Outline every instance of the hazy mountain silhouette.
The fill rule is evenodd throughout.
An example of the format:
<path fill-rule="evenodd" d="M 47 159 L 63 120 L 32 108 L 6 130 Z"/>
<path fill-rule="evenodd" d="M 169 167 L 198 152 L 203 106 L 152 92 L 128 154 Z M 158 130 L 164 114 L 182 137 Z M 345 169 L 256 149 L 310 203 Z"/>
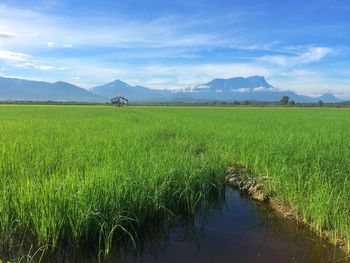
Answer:
<path fill-rule="evenodd" d="M 140 86 L 132 86 L 119 80 L 91 89 L 91 92 L 102 97 L 110 98 L 117 95 L 124 95 L 132 101 L 176 101 L 181 102 L 181 100 L 189 102 L 204 101 L 225 101 L 229 102 L 236 101 L 244 101 L 248 100 L 252 101 L 273 102 L 279 101 L 281 97 L 285 95 L 290 97 L 290 99 L 299 102 L 316 102 L 320 100 L 324 102 L 338 102 L 339 100 L 329 93 L 317 98 L 300 95 L 291 91 L 282 91 L 275 88 L 267 82 L 263 76 L 252 76 L 247 78 L 239 77 L 224 79 L 220 79 L 218 78 L 211 81 L 195 87 L 175 91 L 165 90 L 156 90 Z"/>
<path fill-rule="evenodd" d="M 60 81 L 53 83 L 38 81 L 34 81 L 21 79 L 7 78 L 0 77 L 0 100 L 12 100 L 35 101 L 66 101 L 89 102 L 101 102 L 106 100 L 94 94 L 93 94 L 85 89 L 76 86 L 69 83 Z"/>
<path fill-rule="evenodd" d="M 38 81 L 0 77 L 0 100 L 53 101 L 99 102 L 109 102 L 111 98 L 118 95 L 122 95 L 128 98 L 132 102 L 204 102 L 218 101 L 222 102 L 245 101 L 278 102 L 282 96 L 289 96 L 291 100 L 302 103 L 309 102 L 317 102 L 321 100 L 326 103 L 332 103 L 341 101 L 329 93 L 316 98 L 297 94 L 291 91 L 282 91 L 269 84 L 263 76 L 252 76 L 247 78 L 239 77 L 224 79 L 218 78 L 206 83 L 190 88 L 179 90 L 158 90 L 140 86 L 132 86 L 120 80 L 116 80 L 101 86 L 94 87 L 89 91 L 69 83 L 60 81 L 53 83 Z"/>

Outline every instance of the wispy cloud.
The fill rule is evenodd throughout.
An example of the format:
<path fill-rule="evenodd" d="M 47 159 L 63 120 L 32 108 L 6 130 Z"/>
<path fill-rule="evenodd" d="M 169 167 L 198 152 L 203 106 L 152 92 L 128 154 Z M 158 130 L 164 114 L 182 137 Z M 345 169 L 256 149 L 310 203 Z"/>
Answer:
<path fill-rule="evenodd" d="M 15 33 L 11 32 L 0 32 L 0 38 L 12 38 L 17 36 Z"/>
<path fill-rule="evenodd" d="M 201 1 L 192 5 L 183 0 L 176 4 L 182 7 L 171 10 L 172 3 L 167 4 L 166 8 L 160 10 L 144 7 L 150 13 L 131 9 L 124 12 L 119 8 L 129 1 L 110 1 L 106 6 L 116 8 L 100 9 L 106 2 L 102 3 L 96 9 L 77 6 L 74 2 L 55 0 L 29 0 L 22 4 L 17 1 L 4 1 L 0 6 L 0 66 L 4 72 L 10 75 L 32 76 L 50 81 L 59 80 L 71 81 L 78 85 L 89 87 L 119 78 L 135 85 L 139 84 L 157 88 L 182 88 L 205 82 L 217 77 L 226 78 L 237 76 L 262 75 L 271 79 L 272 85 L 313 94 L 327 83 L 328 88 L 339 91 L 337 87 L 347 88 L 350 50 L 347 31 L 350 23 L 326 25 L 320 30 L 314 30 L 314 24 L 290 26 L 290 21 L 286 16 L 281 26 L 274 26 L 279 19 L 268 20 L 273 17 L 272 11 L 280 12 L 271 8 L 261 8 L 262 5 L 252 7 L 231 2 L 217 5 L 210 1 Z M 327 28 L 331 28 L 333 32 L 322 32 Z M 345 92 L 350 93 L 349 87 Z M 204 6 L 208 10 L 201 10 Z M 343 53 L 339 53 L 340 46 Z M 334 81 L 337 75 L 339 80 Z"/>
<path fill-rule="evenodd" d="M 13 61 L 28 61 L 30 60 L 32 56 L 28 54 L 18 52 L 14 52 L 6 50 L 0 50 L 0 60 Z"/>
<path fill-rule="evenodd" d="M 309 47 L 304 51 L 296 55 L 266 55 L 258 58 L 257 60 L 260 62 L 265 62 L 273 64 L 276 64 L 280 66 L 294 66 L 301 63 L 305 64 L 319 61 L 327 55 L 333 52 L 334 51 L 332 48 L 328 47 Z"/>
<path fill-rule="evenodd" d="M 298 62 L 305 63 L 309 63 L 318 61 L 333 51 L 333 49 L 328 47 L 312 47 L 306 52 L 297 57 L 296 60 Z"/>
<path fill-rule="evenodd" d="M 37 64 L 30 62 L 24 62 L 26 63 L 17 64 L 16 67 L 25 68 L 30 68 L 44 71 L 51 70 L 59 70 L 61 71 L 67 69 L 64 67 L 59 67 L 48 65 L 43 65 Z"/>
<path fill-rule="evenodd" d="M 73 48 L 73 44 L 63 44 L 62 47 L 65 48 Z"/>
<path fill-rule="evenodd" d="M 5 5 L 0 5 L 0 32 L 5 32 L 10 28 L 22 34 L 27 34 L 28 38 L 26 44 L 27 47 L 41 47 L 42 43 L 46 43 L 50 47 L 58 46 L 65 47 L 71 47 L 73 42 L 81 46 L 98 46 L 129 47 L 133 46 L 142 47 L 146 47 L 195 46 L 219 44 L 226 41 L 226 44 L 232 43 L 232 39 L 223 39 L 223 35 L 215 28 L 205 31 L 197 29 L 203 25 L 199 21 L 205 21 L 207 26 L 216 24 L 219 19 L 222 24 L 230 24 L 235 23 L 233 19 L 228 19 L 224 20 L 218 17 L 217 19 L 202 17 L 187 17 L 178 15 L 158 17 L 150 20 L 138 19 L 125 19 L 116 17 L 114 20 L 99 16 L 94 17 L 81 15 L 73 18 L 43 14 L 35 11 L 30 11 Z M 16 39 L 12 39 L 2 43 L 3 46 L 19 46 L 24 43 Z"/>
<path fill-rule="evenodd" d="M 15 52 L 7 50 L 0 50 L 0 62 L 3 61 L 11 68 L 11 64 L 12 65 L 17 68 L 23 68 L 34 69 L 43 71 L 52 70 L 57 70 L 61 71 L 66 69 L 66 67 L 62 66 L 59 67 L 40 63 L 36 62 L 32 55 L 18 52 Z M 6 70 L 8 69 L 7 67 Z"/>
<path fill-rule="evenodd" d="M 64 44 L 59 44 L 55 42 L 51 41 L 49 41 L 48 43 L 47 41 L 47 46 L 50 48 L 73 48 L 73 44 L 68 43 Z"/>
<path fill-rule="evenodd" d="M 311 96 L 320 96 L 326 93 L 331 93 L 339 98 L 350 99 L 350 82 L 342 80 L 340 81 L 331 81 L 325 76 L 321 74 L 315 74 L 314 77 L 318 76 L 316 82 L 314 78 L 297 76 L 293 78 L 280 80 L 276 77 L 274 81 L 277 86 L 283 87 L 283 90 L 292 90 L 300 94 Z"/>
<path fill-rule="evenodd" d="M 35 37 L 35 35 L 27 34 L 20 34 L 15 32 L 5 31 L 0 31 L 0 38 L 20 38 L 31 37 Z"/>
<path fill-rule="evenodd" d="M 49 41 L 48 43 L 47 41 L 47 46 L 50 48 L 54 47 L 56 44 L 55 42 Z"/>

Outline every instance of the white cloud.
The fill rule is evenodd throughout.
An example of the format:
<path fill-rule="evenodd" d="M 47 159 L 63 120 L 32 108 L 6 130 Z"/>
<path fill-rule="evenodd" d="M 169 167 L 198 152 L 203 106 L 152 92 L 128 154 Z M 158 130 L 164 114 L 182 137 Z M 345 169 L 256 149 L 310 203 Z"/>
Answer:
<path fill-rule="evenodd" d="M 275 40 L 277 41 L 274 41 L 262 44 L 258 44 L 244 45 L 233 45 L 231 44 L 227 46 L 230 48 L 235 48 L 245 50 L 253 50 L 251 51 L 259 50 L 272 51 L 274 52 L 279 51 L 284 51 L 284 52 L 286 51 L 282 49 L 282 50 L 278 48 L 278 45 L 281 44 L 281 41 Z"/>
<path fill-rule="evenodd" d="M 14 52 L 6 50 L 0 50 L 0 60 L 15 61 L 28 61 L 30 60 L 32 56 L 31 55 L 17 52 Z"/>
<path fill-rule="evenodd" d="M 70 69 L 62 72 L 60 79 L 66 81 L 72 81 L 72 76 L 79 76 L 81 80 L 74 80 L 74 84 L 88 88 L 106 83 L 116 79 L 120 79 L 132 85 L 142 85 L 157 89 L 181 89 L 197 85 L 201 83 L 205 83 L 215 78 L 226 78 L 238 76 L 242 76 L 247 77 L 253 75 L 261 75 L 268 76 L 272 74 L 272 69 L 268 67 L 259 65 L 252 63 L 237 63 L 197 64 L 191 65 L 186 63 L 174 65 L 154 64 L 150 65 L 120 64 L 107 64 L 100 60 L 93 58 L 89 60 L 71 59 L 59 59 L 52 61 L 46 63 L 48 64 L 63 65 Z"/>
<path fill-rule="evenodd" d="M 265 75 L 269 70 L 265 67 L 248 63 L 225 63 L 211 64 L 202 64 L 190 65 L 186 64 L 182 65 L 175 65 L 171 66 L 165 65 L 157 65 L 147 66 L 143 69 L 149 74 L 164 75 L 174 75 L 179 76 L 196 75 L 204 77 L 214 77 L 223 78 L 235 76 L 242 76 L 261 75 Z"/>
<path fill-rule="evenodd" d="M 47 46 L 50 48 L 54 47 L 56 44 L 57 43 L 53 42 L 49 41 L 51 42 L 47 42 Z"/>
<path fill-rule="evenodd" d="M 58 47 L 61 48 L 73 48 L 73 45 L 68 43 L 69 44 L 59 44 L 55 42 L 47 42 L 47 46 L 50 48 Z"/>
<path fill-rule="evenodd" d="M 61 71 L 67 69 L 64 67 L 57 67 L 49 65 L 43 65 L 37 64 L 30 62 L 24 62 L 26 63 L 17 64 L 16 67 L 25 68 L 30 68 L 44 71 L 53 70 L 59 70 Z"/>
<path fill-rule="evenodd" d="M 62 47 L 65 48 L 71 48 L 74 46 L 71 44 L 63 44 Z"/>
<path fill-rule="evenodd" d="M 298 78 L 287 80 L 276 80 L 275 83 L 281 87 L 283 87 L 283 90 L 291 90 L 296 92 L 299 94 L 316 97 L 324 94 L 329 92 L 333 94 L 339 98 L 350 99 L 350 81 L 331 81 L 323 76 L 317 79 L 318 80 L 307 78 Z"/>
<path fill-rule="evenodd" d="M 237 89 L 231 89 L 232 92 L 241 93 L 248 93 L 252 90 L 248 88 L 239 88 Z"/>
<path fill-rule="evenodd" d="M 252 89 L 253 92 L 259 92 L 267 90 L 265 89 L 267 88 L 260 86 L 262 87 L 257 87 Z"/>
<path fill-rule="evenodd" d="M 37 69 L 47 71 L 45 70 L 50 70 L 54 69 L 54 67 L 46 65 L 41 65 L 34 67 L 37 68 Z"/>
<path fill-rule="evenodd" d="M 259 63 L 260 62 L 266 62 L 271 64 L 275 64 L 281 66 L 285 66 L 290 64 L 292 58 L 287 56 L 277 55 L 265 55 L 267 56 L 263 56 L 257 59 Z"/>
<path fill-rule="evenodd" d="M 16 38 L 31 37 L 35 37 L 35 35 L 25 34 L 19 34 L 14 32 L 6 31 L 0 31 L 0 38 Z"/>
<path fill-rule="evenodd" d="M 312 47 L 307 51 L 296 58 L 298 62 L 307 63 L 318 61 L 333 51 L 331 48 L 325 47 Z"/>
<path fill-rule="evenodd" d="M 12 38 L 18 36 L 14 33 L 12 32 L 6 32 L 0 31 L 0 38 Z"/>
<path fill-rule="evenodd" d="M 236 76 L 241 76 L 246 77 L 254 75 L 263 75 L 265 76 L 270 74 L 271 69 L 268 67 L 260 65 L 257 65 L 253 63 L 222 63 L 218 64 L 205 64 L 197 65 L 193 66 L 193 72 L 196 72 L 197 75 L 200 76 L 202 75 L 208 79 L 215 78 L 228 78 Z M 187 71 L 191 72 L 192 65 L 187 65 Z"/>
<path fill-rule="evenodd" d="M 292 55 L 286 56 L 288 55 L 268 55 L 260 57 L 256 60 L 259 62 L 266 62 L 271 64 L 275 64 L 281 66 L 294 66 L 301 63 L 306 64 L 319 61 L 320 60 L 330 53 L 334 51 L 332 48 L 326 47 L 310 47 L 298 54 L 293 56 Z"/>
<path fill-rule="evenodd" d="M 263 45 L 258 43 L 251 45 L 243 40 L 244 35 L 228 33 L 218 30 L 210 30 L 211 26 L 220 21 L 222 25 L 229 22 L 233 16 L 213 18 L 190 16 L 185 18 L 180 16 L 162 17 L 148 21 L 140 19 L 129 20 L 122 16 L 116 16 L 112 19 L 104 16 L 61 17 L 47 13 L 15 8 L 0 3 L 0 60 L 4 60 L 6 67 L 13 65 L 44 71 L 51 70 L 50 74 L 42 74 L 42 78 L 55 78 L 70 81 L 71 77 L 79 74 L 80 79 L 74 79 L 75 83 L 87 87 L 101 84 L 117 78 L 154 88 L 178 89 L 206 82 L 216 77 L 225 78 L 237 76 L 263 75 L 272 78 L 272 86 L 276 83 L 283 87 L 293 88 L 291 79 L 298 80 L 297 86 L 308 92 L 326 79 L 323 75 L 308 81 L 309 85 L 302 85 L 301 81 L 307 80 L 311 76 L 304 76 L 311 73 L 302 68 L 310 67 L 334 52 L 333 48 L 318 46 L 311 46 L 283 48 L 280 41 L 274 41 Z M 131 58 L 152 58 L 152 65 L 132 64 L 119 64 L 108 57 L 108 53 L 105 57 L 63 58 L 58 59 L 38 57 L 33 57 L 26 53 L 39 54 L 44 45 L 51 48 L 71 48 L 76 47 L 91 47 L 95 48 L 114 47 L 125 47 L 127 51 L 119 56 L 119 61 L 126 61 Z M 190 59 L 199 58 L 195 61 L 211 61 L 203 56 L 199 56 L 198 48 L 209 49 L 216 46 L 230 47 L 250 52 L 257 50 L 268 50 L 283 55 L 267 55 L 256 59 L 250 55 L 246 63 L 227 60 L 221 63 L 183 64 L 160 64 L 161 59 L 170 56 Z M 274 81 L 286 77 L 290 82 Z M 22 52 L 12 52 L 7 50 L 14 50 Z M 329 88 L 335 87 L 329 83 Z M 54 70 L 59 71 L 56 76 Z M 203 22 L 206 27 L 203 31 Z"/>
<path fill-rule="evenodd" d="M 231 39 L 216 30 L 208 30 L 204 32 L 196 29 L 203 26 L 197 21 L 206 19 L 205 23 L 209 25 L 215 24 L 217 20 L 197 17 L 167 16 L 163 17 L 159 17 L 152 20 L 132 19 L 128 19 L 123 16 L 117 16 L 112 19 L 104 16 L 87 16 L 63 17 L 56 15 L 50 15 L 36 11 L 32 11 L 8 6 L 0 3 L 0 32 L 14 31 L 27 36 L 25 41 L 14 38 L 9 38 L 4 42 L 0 43 L 0 47 L 24 47 L 38 48 L 42 47 L 42 43 L 46 43 L 49 47 L 58 46 L 66 48 L 72 47 L 72 43 L 81 46 L 103 47 L 107 46 L 120 47 L 158 47 L 205 46 L 218 45 L 223 42 L 232 43 Z M 232 20 L 224 20 L 217 18 L 219 22 L 232 24 Z"/>

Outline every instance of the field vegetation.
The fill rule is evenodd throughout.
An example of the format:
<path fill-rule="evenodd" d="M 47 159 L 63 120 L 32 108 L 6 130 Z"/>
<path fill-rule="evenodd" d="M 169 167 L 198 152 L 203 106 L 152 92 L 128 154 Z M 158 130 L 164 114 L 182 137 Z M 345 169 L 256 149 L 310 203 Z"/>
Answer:
<path fill-rule="evenodd" d="M 193 213 L 204 200 L 210 198 L 211 191 L 223 191 L 226 169 L 232 164 L 243 164 L 253 170 L 255 174 L 267 176 L 270 183 L 265 186 L 267 191 L 291 206 L 321 233 L 325 228 L 332 231 L 334 244 L 340 235 L 350 244 L 350 109 L 324 108 L 281 108 L 147 107 L 9 105 L 0 105 L 0 245 L 2 253 L 26 244 L 37 246 L 61 246 L 80 247 L 94 239 L 107 254 L 114 239 L 121 235 L 127 235 L 132 241 L 137 239 L 136 227 L 146 227 L 149 220 L 161 217 L 173 216 L 179 213 Z"/>

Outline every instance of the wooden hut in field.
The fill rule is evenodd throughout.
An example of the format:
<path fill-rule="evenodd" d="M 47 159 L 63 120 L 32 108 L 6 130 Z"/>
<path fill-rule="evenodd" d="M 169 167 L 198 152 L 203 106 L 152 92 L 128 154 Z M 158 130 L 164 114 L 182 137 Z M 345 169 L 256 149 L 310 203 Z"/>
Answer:
<path fill-rule="evenodd" d="M 113 105 L 118 105 L 116 106 L 126 105 L 128 103 L 128 99 L 122 96 L 117 96 L 111 99 L 112 106 Z"/>

